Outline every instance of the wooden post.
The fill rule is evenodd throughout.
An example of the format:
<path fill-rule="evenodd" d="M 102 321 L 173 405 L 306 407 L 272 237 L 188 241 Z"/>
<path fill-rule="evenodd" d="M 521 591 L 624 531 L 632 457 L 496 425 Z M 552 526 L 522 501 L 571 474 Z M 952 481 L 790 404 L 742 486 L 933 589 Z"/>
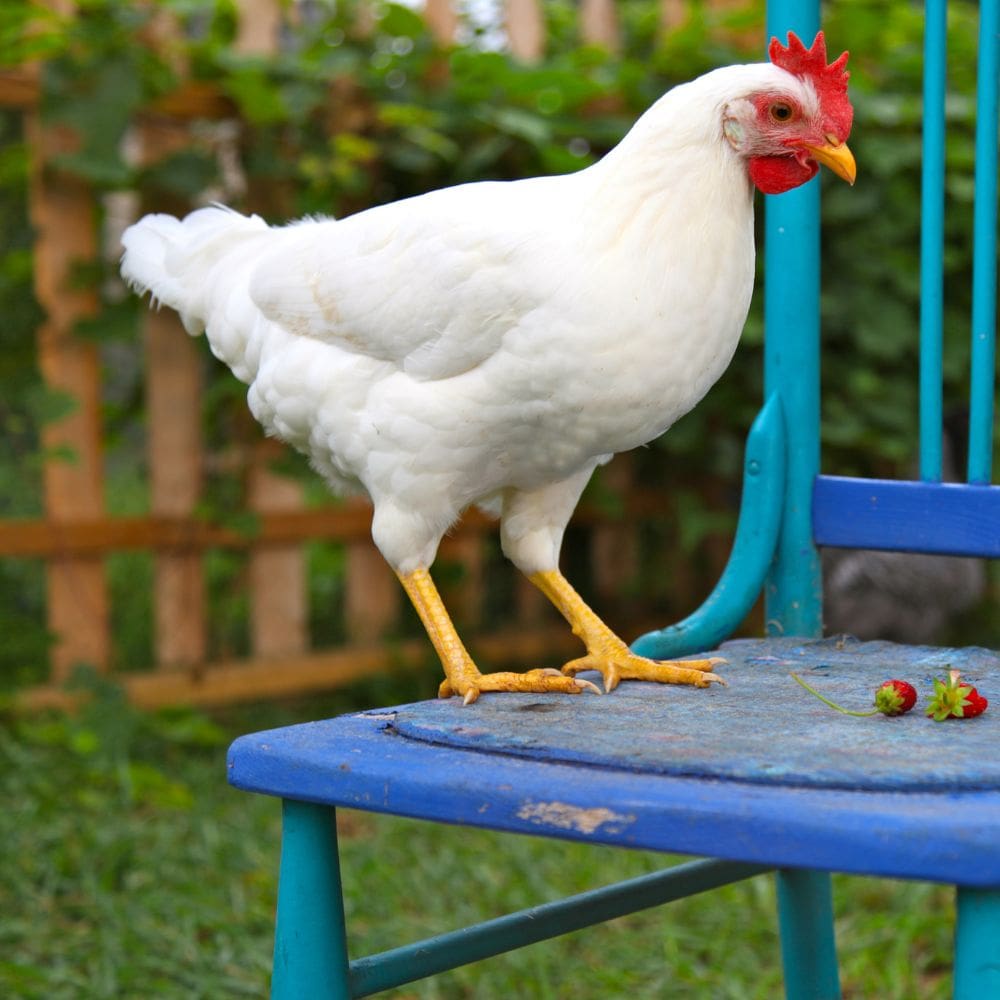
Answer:
<path fill-rule="evenodd" d="M 345 626 L 350 641 L 360 643 L 374 642 L 383 637 L 397 623 L 401 600 L 401 588 L 391 569 L 370 540 L 348 543 L 346 550 Z"/>
<path fill-rule="evenodd" d="M 457 563 L 461 568 L 461 574 L 456 582 L 450 584 L 445 576 L 439 582 L 442 598 L 457 625 L 461 627 L 475 627 L 481 624 L 485 591 L 485 538 L 481 532 L 475 531 L 446 536 L 440 545 L 438 563 Z"/>
<path fill-rule="evenodd" d="M 689 12 L 689 5 L 687 0 L 660 0 L 660 26 L 662 32 L 668 33 L 678 29 L 686 22 Z"/>
<path fill-rule="evenodd" d="M 167 309 L 148 312 L 143 323 L 146 362 L 147 454 L 149 463 L 151 512 L 155 515 L 181 517 L 193 515 L 203 487 L 202 396 L 202 363 L 198 346 L 185 331 L 175 311 Z M 157 554 L 154 566 L 154 650 L 158 669 L 172 669 L 202 662 L 207 654 L 206 602 L 202 554 L 196 550 Z M 189 145 L 191 137 L 186 126 L 169 120 L 148 118 L 137 131 L 137 154 L 141 162 L 149 165 Z M 169 205 L 160 200 L 143 208 L 183 215 L 187 207 L 174 198 Z"/>
<path fill-rule="evenodd" d="M 452 0 L 426 0 L 424 11 L 424 18 L 432 35 L 438 43 L 447 44 L 454 41 L 458 22 L 458 18 Z"/>
<path fill-rule="evenodd" d="M 201 495 L 203 476 L 203 452 L 201 434 L 201 370 L 199 353 L 174 312 L 150 313 L 145 322 L 145 340 L 147 364 L 147 445 L 150 469 L 151 512 L 166 516 L 191 516 Z M 156 556 L 154 574 L 155 657 L 159 668 L 186 666 L 203 660 L 206 654 L 205 588 L 202 558 L 200 552 L 178 552 Z"/>
<path fill-rule="evenodd" d="M 301 545 L 253 547 L 249 561 L 252 647 L 256 656 L 266 657 L 296 656 L 308 648 L 308 598 L 306 561 Z M 248 498 L 251 509 L 262 514 L 300 510 L 303 503 L 301 484 L 288 477 L 275 474 L 270 466 L 282 451 L 276 443 L 263 441 L 254 450 L 248 474 Z M 240 53 L 267 55 L 276 51 L 281 27 L 281 5 L 275 0 L 239 0 L 239 24 L 234 48 Z M 267 205 L 254 205 L 260 211 L 283 205 L 282 192 L 272 186 L 255 186 L 250 197 Z"/>
<path fill-rule="evenodd" d="M 526 62 L 536 62 L 542 58 L 545 48 L 545 26 L 541 6 L 538 0 L 505 0 L 506 26 L 510 49 L 516 57 Z"/>
<path fill-rule="evenodd" d="M 257 54 L 264 55 L 272 53 L 276 50 L 281 24 L 281 5 L 275 0 L 236 0 L 239 13 L 237 32 L 233 47 L 236 52 L 243 54 Z"/>
<path fill-rule="evenodd" d="M 621 45 L 621 41 L 618 20 L 614 0 L 582 0 L 580 12 L 581 28 L 581 36 L 585 42 L 602 46 L 611 52 L 619 52 Z"/>
<path fill-rule="evenodd" d="M 74 146 L 75 136 L 41 124 L 36 113 L 26 119 L 32 161 L 29 194 L 30 219 L 35 229 L 35 293 L 47 316 L 38 331 L 39 365 L 47 386 L 73 397 L 77 408 L 69 415 L 42 428 L 43 447 L 67 451 L 70 455 L 46 461 L 43 480 L 46 513 L 53 522 L 101 517 L 104 507 L 100 407 L 100 366 L 97 346 L 74 338 L 73 324 L 94 312 L 97 298 L 92 290 L 74 287 L 73 272 L 77 264 L 93 262 L 97 255 L 95 200 L 87 183 L 50 169 L 49 158 Z M 108 599 L 104 568 L 100 558 L 78 557 L 52 560 L 47 567 L 48 626 L 56 637 L 52 658 L 53 681 L 64 680 L 77 662 L 105 669 L 109 660 Z"/>
<path fill-rule="evenodd" d="M 251 598 L 251 641 L 255 655 L 262 657 L 295 656 L 308 649 L 308 598 L 305 560 L 302 548 L 298 546 L 255 546 L 251 551 L 249 566 Z M 269 466 L 282 452 L 281 446 L 272 441 L 265 441 L 256 449 L 249 476 L 249 501 L 252 509 L 260 513 L 277 513 L 301 509 L 303 500 L 301 484 L 288 477 L 276 474 Z"/>

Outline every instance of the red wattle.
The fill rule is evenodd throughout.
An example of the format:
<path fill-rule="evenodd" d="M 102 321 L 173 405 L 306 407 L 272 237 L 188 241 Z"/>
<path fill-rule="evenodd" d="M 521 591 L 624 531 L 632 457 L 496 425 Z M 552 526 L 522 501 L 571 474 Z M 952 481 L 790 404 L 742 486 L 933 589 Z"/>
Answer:
<path fill-rule="evenodd" d="M 749 158 L 749 174 L 754 185 L 764 194 L 779 194 L 806 183 L 815 176 L 819 168 L 818 164 L 810 159 L 803 163 L 793 156 L 761 156 Z"/>

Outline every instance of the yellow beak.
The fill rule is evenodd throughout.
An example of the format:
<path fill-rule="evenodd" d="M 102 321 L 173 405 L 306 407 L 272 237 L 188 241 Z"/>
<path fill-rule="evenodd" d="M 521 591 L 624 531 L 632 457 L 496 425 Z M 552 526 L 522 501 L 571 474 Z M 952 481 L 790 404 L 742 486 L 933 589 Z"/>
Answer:
<path fill-rule="evenodd" d="M 819 163 L 828 167 L 838 176 L 853 186 L 855 182 L 857 171 L 855 159 L 845 142 L 829 142 L 821 145 L 802 144 L 802 148 L 806 149 Z"/>

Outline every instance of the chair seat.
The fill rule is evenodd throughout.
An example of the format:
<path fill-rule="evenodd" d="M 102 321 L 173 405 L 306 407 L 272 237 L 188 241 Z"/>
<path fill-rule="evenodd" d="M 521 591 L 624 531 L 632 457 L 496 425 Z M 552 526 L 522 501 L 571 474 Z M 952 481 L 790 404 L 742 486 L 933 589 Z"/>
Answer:
<path fill-rule="evenodd" d="M 513 831 L 769 864 L 929 879 L 973 886 L 996 885 L 1000 875 L 1000 713 L 936 724 L 918 709 L 900 718 L 855 718 L 838 714 L 801 689 L 788 675 L 794 670 L 829 698 L 858 711 L 870 707 L 875 686 L 891 676 L 909 680 L 926 696 L 934 679 L 955 666 L 986 695 L 1000 690 L 1000 655 L 987 650 L 904 646 L 842 638 L 809 641 L 794 638 L 732 641 L 721 646 L 728 686 L 704 690 L 625 682 L 610 697 L 517 695 L 487 696 L 465 708 L 458 699 L 426 701 L 241 737 L 230 750 L 230 782 L 239 788 L 294 799 Z"/>

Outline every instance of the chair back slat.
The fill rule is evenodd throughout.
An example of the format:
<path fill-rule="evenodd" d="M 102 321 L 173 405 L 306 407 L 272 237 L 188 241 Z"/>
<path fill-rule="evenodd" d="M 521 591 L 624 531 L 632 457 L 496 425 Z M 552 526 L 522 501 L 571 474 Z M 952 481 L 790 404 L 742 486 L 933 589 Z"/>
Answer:
<path fill-rule="evenodd" d="M 968 478 L 970 483 L 985 484 L 991 481 L 996 323 L 998 117 L 1000 90 L 1000 0 L 981 0 L 980 11 L 977 99 L 974 230 L 973 243 L 972 367 L 970 393 L 970 428 Z"/>
<path fill-rule="evenodd" d="M 925 15 L 923 104 L 923 125 L 920 270 L 921 296 L 920 321 L 920 479 L 937 483 L 942 480 L 943 348 L 943 269 L 945 154 L 946 36 L 947 0 L 926 0 Z"/>
<path fill-rule="evenodd" d="M 823 546 L 1000 558 L 1000 486 L 991 486 L 995 384 L 997 301 L 998 122 L 1000 115 L 1000 0 L 981 0 L 977 68 L 969 446 L 967 484 L 943 483 L 943 398 L 945 179 L 947 0 L 928 0 L 925 5 L 923 143 L 921 208 L 920 417 L 920 482 L 863 479 L 818 475 L 812 485 L 813 542 Z"/>
<path fill-rule="evenodd" d="M 918 552 L 927 554 L 1000 558 L 1000 488 L 953 483 L 894 480 L 860 479 L 822 475 L 814 481 L 812 497 L 814 539 L 817 545 L 891 551 Z"/>

